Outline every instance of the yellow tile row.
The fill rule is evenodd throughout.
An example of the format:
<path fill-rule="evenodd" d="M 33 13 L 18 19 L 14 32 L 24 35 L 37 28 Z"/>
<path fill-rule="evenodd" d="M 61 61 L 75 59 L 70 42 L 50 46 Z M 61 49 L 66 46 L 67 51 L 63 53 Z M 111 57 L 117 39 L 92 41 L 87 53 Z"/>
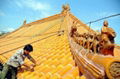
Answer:
<path fill-rule="evenodd" d="M 70 50 L 67 35 L 65 31 L 65 34 L 61 36 L 55 35 L 47 38 L 43 40 L 41 40 L 37 42 L 32 44 L 34 48 L 34 50 L 31 54 L 36 61 L 37 61 L 37 65 L 34 69 L 34 72 L 27 71 L 21 72 L 18 75 L 18 79 L 85 79 L 85 77 L 83 76 L 79 77 L 78 68 L 74 66 L 74 61 L 72 58 L 72 56 Z M 5 52 L 7 50 L 13 49 L 17 47 L 18 46 L 33 42 L 34 41 L 44 38 L 50 35 L 48 34 L 54 32 L 55 32 L 59 30 L 61 22 L 61 18 L 55 20 L 33 25 L 31 25 L 28 27 L 24 27 L 20 29 L 3 39 L 0 39 L 1 46 L 3 45 L 7 45 L 6 46 L 0 47 L 1 52 Z M 15 53 L 16 50 L 14 50 L 4 55 L 8 58 Z M 24 37 L 16 38 L 12 38 L 16 36 L 33 36 L 35 37 L 30 38 Z M 0 56 L 0 61 L 1 61 L 5 62 L 6 60 L 4 57 Z M 32 63 L 28 61 L 30 60 L 26 60 L 25 63 L 29 65 Z M 62 26 L 61 30 L 66 28 Z M 8 37 L 13 37 L 11 38 L 6 38 Z M 38 34 L 42 34 L 44 35 L 39 35 Z M 36 35 L 38 35 L 39 36 L 35 36 Z M 65 25 L 64 23 L 63 25 Z M 12 43 L 14 44 L 11 44 Z M 11 45 L 8 45 L 9 44 Z"/>

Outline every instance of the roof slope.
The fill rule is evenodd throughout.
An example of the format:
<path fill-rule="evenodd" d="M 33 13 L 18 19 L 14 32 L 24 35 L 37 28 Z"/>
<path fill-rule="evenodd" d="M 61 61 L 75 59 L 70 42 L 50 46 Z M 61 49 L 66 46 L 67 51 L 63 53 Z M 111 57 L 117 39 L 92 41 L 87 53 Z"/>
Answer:
<path fill-rule="evenodd" d="M 58 15 L 50 16 L 50 17 L 27 24 L 24 25 L 15 31 L 7 35 L 3 36 L 0 40 L 0 61 L 5 62 L 6 62 L 9 57 L 13 55 L 16 51 L 16 50 L 20 49 L 26 44 L 30 43 L 33 45 L 34 49 L 33 53 L 31 53 L 37 62 L 38 65 L 35 68 L 34 72 L 27 71 L 21 72 L 18 74 L 18 78 L 21 79 L 35 79 L 39 78 L 44 79 L 57 79 L 57 77 L 60 78 L 67 79 L 65 78 L 71 79 L 69 78 L 73 79 L 77 77 L 78 77 L 78 71 L 77 67 L 75 67 L 70 50 L 68 41 L 67 36 L 67 25 L 68 17 L 63 14 L 56 14 Z M 31 62 L 29 62 L 29 60 L 24 61 L 28 64 L 31 64 Z M 75 20 L 73 19 L 70 17 L 71 20 Z M 63 31 L 61 30 L 64 30 L 64 33 L 62 33 Z M 60 37 L 59 34 L 62 34 Z"/>
<path fill-rule="evenodd" d="M 34 49 L 35 50 L 31 53 L 33 57 L 37 62 L 38 65 L 35 68 L 34 72 L 27 71 L 21 72 L 18 74 L 18 78 L 21 79 L 38 79 L 36 78 L 43 79 L 60 79 L 58 78 L 67 79 L 74 79 L 79 78 L 78 70 L 77 67 L 75 67 L 74 61 L 73 61 L 69 46 L 68 39 L 67 34 L 68 36 L 68 31 L 70 31 L 69 26 L 71 26 L 73 21 L 77 21 L 78 23 L 79 29 L 83 29 L 82 30 L 82 31 L 80 30 L 80 33 L 89 32 L 87 31 L 95 32 L 92 30 L 84 24 L 73 15 L 71 13 L 66 15 L 63 13 L 59 14 L 57 14 L 53 16 L 50 16 L 50 17 L 27 24 L 22 25 L 19 29 L 0 38 L 0 62 L 6 62 L 9 57 L 13 55 L 16 51 L 17 50 L 23 48 L 24 45 L 29 43 L 33 45 Z M 31 64 L 31 62 L 29 62 L 29 60 L 24 61 L 28 64 Z M 81 79 L 84 79 L 84 76 L 82 76 Z"/>

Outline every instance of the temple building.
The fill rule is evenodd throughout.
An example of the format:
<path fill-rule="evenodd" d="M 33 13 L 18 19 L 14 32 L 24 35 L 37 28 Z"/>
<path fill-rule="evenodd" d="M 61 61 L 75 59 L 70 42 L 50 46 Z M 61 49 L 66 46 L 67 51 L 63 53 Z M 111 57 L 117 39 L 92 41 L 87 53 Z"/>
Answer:
<path fill-rule="evenodd" d="M 120 68 L 120 46 L 114 45 L 114 50 L 112 53 L 115 55 L 104 55 L 100 53 L 99 50 L 90 47 L 91 41 L 85 43 L 85 39 L 83 38 L 85 34 L 95 34 L 96 32 L 87 25 L 85 24 L 71 13 L 70 11 L 70 7 L 67 3 L 67 5 L 63 5 L 61 13 L 50 16 L 27 24 L 27 20 L 24 21 L 21 27 L 14 31 L 0 37 L 0 63 L 4 64 L 8 59 L 10 57 L 19 49 L 23 48 L 24 45 L 29 44 L 33 45 L 34 49 L 34 50 L 31 54 L 33 58 L 37 61 L 37 66 L 35 67 L 33 72 L 29 71 L 26 70 L 22 72 L 18 72 L 18 76 L 17 74 L 18 79 L 107 79 L 120 79 Z M 73 37 L 70 36 L 72 28 L 75 29 L 74 33 Z M 27 59 L 26 58 L 25 63 L 29 65 L 32 63 Z M 93 35 L 89 37 L 93 38 Z M 92 50 L 96 50 L 95 52 Z M 97 54 L 96 52 L 97 50 L 98 52 Z"/>

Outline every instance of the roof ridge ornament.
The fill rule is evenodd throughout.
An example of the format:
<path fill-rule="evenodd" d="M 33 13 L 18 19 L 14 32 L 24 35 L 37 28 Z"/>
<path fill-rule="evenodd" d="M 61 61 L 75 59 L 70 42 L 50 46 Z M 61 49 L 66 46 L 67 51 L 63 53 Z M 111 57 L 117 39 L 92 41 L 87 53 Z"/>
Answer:
<path fill-rule="evenodd" d="M 26 25 L 26 21 L 27 23 L 26 18 L 23 22 L 23 25 Z"/>
<path fill-rule="evenodd" d="M 66 4 L 62 6 L 62 12 L 60 13 L 65 14 L 66 14 L 70 12 L 70 8 L 69 4 Z"/>

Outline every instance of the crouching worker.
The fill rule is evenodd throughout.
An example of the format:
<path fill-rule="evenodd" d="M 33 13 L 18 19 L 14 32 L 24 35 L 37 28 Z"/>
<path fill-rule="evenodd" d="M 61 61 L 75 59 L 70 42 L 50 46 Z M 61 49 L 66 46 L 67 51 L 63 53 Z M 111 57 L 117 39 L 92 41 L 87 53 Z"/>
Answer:
<path fill-rule="evenodd" d="M 24 66 L 27 68 L 31 69 L 31 70 L 35 67 L 36 63 L 36 61 L 30 56 L 30 52 L 34 51 L 33 50 L 33 49 L 32 45 L 29 44 L 25 45 L 25 47 L 23 49 L 19 50 L 5 63 L 2 71 L 0 75 L 0 79 L 6 79 L 7 75 L 7 74 L 11 74 L 10 77 L 12 77 L 8 79 L 17 79 L 17 72 L 19 67 Z M 32 62 L 34 63 L 34 66 L 30 67 L 25 64 L 24 65 L 24 61 L 26 57 Z"/>

